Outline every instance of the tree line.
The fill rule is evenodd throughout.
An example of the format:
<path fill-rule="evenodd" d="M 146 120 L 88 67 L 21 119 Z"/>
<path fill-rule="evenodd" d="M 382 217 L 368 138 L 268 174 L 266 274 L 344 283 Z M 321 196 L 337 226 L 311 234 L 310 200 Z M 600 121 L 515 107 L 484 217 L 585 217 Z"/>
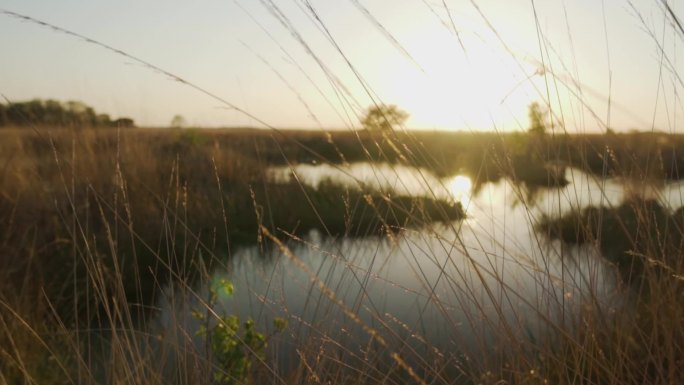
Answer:
<path fill-rule="evenodd" d="M 0 127 L 8 127 L 12 126 L 19 127 L 33 126 L 70 127 L 131 127 L 135 125 L 133 119 L 124 117 L 113 120 L 108 114 L 98 113 L 91 107 L 79 101 L 62 102 L 54 100 L 45 100 L 35 99 L 29 101 L 0 104 Z"/>
<path fill-rule="evenodd" d="M 365 130 L 379 132 L 388 132 L 404 126 L 404 124 L 410 115 L 406 112 L 400 109 L 395 105 L 375 104 L 366 109 L 359 121 Z M 529 103 L 528 110 L 529 126 L 528 133 L 538 136 L 543 136 L 547 134 L 548 129 L 553 129 L 554 125 L 551 119 L 551 111 L 538 102 Z"/>

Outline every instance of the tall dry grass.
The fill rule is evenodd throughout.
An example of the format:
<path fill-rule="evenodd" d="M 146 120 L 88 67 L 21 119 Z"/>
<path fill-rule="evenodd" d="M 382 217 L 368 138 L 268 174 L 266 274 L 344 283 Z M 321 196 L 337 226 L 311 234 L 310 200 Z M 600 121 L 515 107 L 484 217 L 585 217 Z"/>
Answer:
<path fill-rule="evenodd" d="M 220 132 L 149 130 L 56 129 L 45 131 L 3 129 L 2 133 L 3 188 L 0 208 L 3 237 L 2 279 L 3 331 L 3 380 L 7 382 L 166 382 L 170 377 L 182 382 L 210 382 L 214 365 L 206 351 L 200 348 L 195 334 L 163 336 L 151 334 L 160 310 L 155 307 L 162 296 L 173 309 L 182 308 L 184 300 L 174 298 L 175 289 L 200 302 L 208 314 L 217 316 L 206 297 L 192 291 L 209 284 L 213 268 L 226 265 L 232 252 L 240 246 L 265 241 L 259 226 L 298 235 L 316 227 L 332 235 L 361 236 L 422 224 L 429 220 L 452 220 L 463 215 L 459 207 L 429 199 L 398 198 L 385 200 L 376 191 L 364 193 L 328 182 L 314 190 L 295 181 L 275 183 L 268 177 L 267 167 L 284 161 L 263 161 L 264 145 L 286 147 L 296 136 L 280 143 L 261 132 Z M 188 321 L 182 319 L 168 329 L 180 331 Z"/>
<path fill-rule="evenodd" d="M 280 368 L 277 345 L 263 357 L 238 334 L 234 339 L 253 363 L 249 372 L 232 380 L 245 383 L 356 383 L 681 384 L 684 361 L 684 317 L 682 305 L 682 219 L 663 209 L 665 203 L 634 197 L 618 207 L 577 208 L 562 218 L 546 218 L 538 224 L 526 192 L 533 185 L 557 185 L 546 165 L 579 167 L 592 173 L 599 184 L 609 175 L 642 180 L 680 180 L 681 138 L 676 136 L 563 136 L 542 140 L 495 134 L 445 141 L 444 137 L 406 133 L 321 135 L 274 132 L 209 133 L 198 131 L 103 131 L 65 130 L 38 131 L 0 131 L 1 198 L 0 383 L 212 383 L 216 372 L 233 375 L 204 341 L 186 329 L 192 311 L 186 298 L 198 303 L 208 325 L 222 325 L 225 321 L 209 294 L 197 288 L 211 286 L 212 269 L 224 267 L 235 246 L 256 241 L 291 260 L 310 278 L 309 300 L 338 314 L 364 348 L 356 351 L 313 326 L 322 337 L 296 341 L 296 366 Z M 612 265 L 618 282 L 615 297 L 622 301 L 612 308 L 599 301 L 600 284 L 590 285 L 575 312 L 558 317 L 551 307 L 564 304 L 564 298 L 549 294 L 550 305 L 531 306 L 544 338 L 519 333 L 517 320 L 505 317 L 504 308 L 512 302 L 536 305 L 526 294 L 506 288 L 506 270 L 489 269 L 466 250 L 484 246 L 464 244 L 447 206 L 415 209 L 413 202 L 388 199 L 387 207 L 367 206 L 377 224 L 364 234 L 402 237 L 387 228 L 409 229 L 408 219 L 437 237 L 429 224 L 440 219 L 452 224 L 453 241 L 440 240 L 440 246 L 462 246 L 467 266 L 457 271 L 442 268 L 442 277 L 475 298 L 476 285 L 486 300 L 466 309 L 471 324 L 483 324 L 492 334 L 473 331 L 473 337 L 484 353 L 494 339 L 501 342 L 482 357 L 451 354 L 396 319 L 410 337 L 386 334 L 389 329 L 367 321 L 324 280 L 293 252 L 294 245 L 307 241 L 297 231 L 342 221 L 329 235 L 349 235 L 350 211 L 323 210 L 325 196 L 347 194 L 347 207 L 367 199 L 343 189 L 328 191 L 322 198 L 299 182 L 277 187 L 266 178 L 266 167 L 314 160 L 341 164 L 355 160 L 398 162 L 429 168 L 444 176 L 461 167 L 483 182 L 505 177 L 514 181 L 514 188 L 540 237 L 556 237 L 568 244 L 585 244 Z M 564 269 L 578 262 L 550 252 L 539 262 L 516 261 L 511 265 L 553 274 L 548 266 L 553 258 Z M 162 299 L 175 311 L 164 321 L 166 334 L 157 334 L 157 301 Z M 436 295 L 428 298 L 437 307 L 447 304 Z M 305 210 L 310 214 L 306 224 L 296 221 Z"/>
<path fill-rule="evenodd" d="M 45 383 L 156 382 L 208 383 L 220 366 L 198 338 L 186 331 L 191 321 L 177 314 L 191 313 L 188 297 L 201 304 L 211 320 L 221 318 L 201 288 L 211 286 L 212 268 L 227 268 L 227 256 L 241 244 L 255 242 L 260 233 L 262 245 L 272 244 L 286 256 L 298 260 L 288 244 L 302 242 L 285 227 L 269 226 L 269 213 L 277 216 L 278 203 L 308 196 L 302 185 L 276 186 L 265 178 L 266 162 L 260 163 L 257 150 L 239 151 L 250 132 L 236 134 L 156 131 L 152 130 L 102 131 L 64 129 L 38 133 L 30 131 L 3 131 L 3 165 L 2 214 L 3 232 L 2 327 L 3 381 L 10 383 Z M 541 234 L 565 234 L 564 242 L 586 242 L 611 256 L 622 281 L 620 297 L 626 300 L 617 313 L 604 307 L 590 288 L 579 313 L 559 320 L 549 308 L 536 308 L 548 336 L 537 339 L 517 333 L 514 324 L 492 320 L 486 306 L 471 308 L 469 317 L 497 325 L 494 340 L 505 341 L 506 349 L 491 352 L 489 357 L 450 356 L 428 340 L 421 340 L 422 351 L 399 335 L 384 335 L 388 329 L 363 321 L 331 287 L 312 272 L 312 301 L 335 308 L 369 345 L 364 359 L 340 341 L 300 340 L 296 368 L 278 369 L 277 350 L 263 359 L 256 359 L 245 382 L 272 381 L 290 383 L 346 382 L 521 383 L 677 383 L 681 358 L 681 307 L 677 306 L 681 290 L 681 223 L 677 216 L 663 216 L 661 207 L 637 199 L 622 208 L 601 207 L 602 217 L 567 216 L 560 222 L 549 219 Z M 490 271 L 481 266 L 478 281 L 487 289 L 506 284 L 504 271 Z M 157 301 L 162 298 L 175 312 L 163 329 L 156 328 Z M 301 207 L 314 206 L 322 222 L 332 224 L 343 213 L 324 209 L 321 202 L 308 200 Z M 503 149 L 490 167 L 497 166 L 503 175 L 515 175 L 511 154 Z M 494 338 L 486 333 L 476 334 L 484 351 Z M 612 138 L 615 151 L 629 149 L 629 135 L 621 142 Z M 416 219 L 419 224 L 441 217 L 438 211 Z M 572 151 L 587 147 L 589 142 L 573 138 Z M 398 210 L 410 208 L 408 202 L 395 201 Z M 459 282 L 459 277 L 446 270 L 447 279 Z M 375 213 L 379 219 L 390 218 L 386 211 Z M 263 229 L 241 226 L 256 225 L 262 220 Z M 414 325 L 403 325 L 414 336 Z M 638 274 L 639 279 L 629 280 L 630 273 Z M 333 189 L 325 197 L 342 193 Z M 526 184 L 517 187 L 523 195 Z M 656 148 L 649 156 L 662 153 Z"/>

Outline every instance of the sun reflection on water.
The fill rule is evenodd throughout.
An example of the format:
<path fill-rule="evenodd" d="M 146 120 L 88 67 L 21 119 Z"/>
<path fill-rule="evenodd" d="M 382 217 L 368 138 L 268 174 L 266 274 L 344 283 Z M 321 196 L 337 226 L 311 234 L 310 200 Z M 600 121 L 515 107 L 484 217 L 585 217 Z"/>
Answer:
<path fill-rule="evenodd" d="M 467 208 L 470 201 L 472 189 L 472 182 L 470 178 L 466 176 L 461 175 L 457 175 L 449 179 L 446 184 L 445 184 L 451 196 L 456 202 L 460 202 L 464 209 Z"/>

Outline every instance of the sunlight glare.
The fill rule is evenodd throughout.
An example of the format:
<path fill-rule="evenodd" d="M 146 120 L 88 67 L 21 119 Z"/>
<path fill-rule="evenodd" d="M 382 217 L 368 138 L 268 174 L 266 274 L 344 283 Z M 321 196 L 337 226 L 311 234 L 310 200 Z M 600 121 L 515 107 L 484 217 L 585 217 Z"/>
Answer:
<path fill-rule="evenodd" d="M 403 40 L 421 67 L 419 68 L 408 60 L 379 63 L 378 76 L 384 81 L 380 84 L 384 92 L 392 102 L 402 107 L 411 114 L 410 125 L 415 128 L 460 129 L 492 129 L 493 125 L 512 129 L 525 119 L 528 105 L 534 98 L 535 91 L 528 75 L 535 73 L 535 67 L 529 63 L 519 61 L 494 41 L 482 41 L 480 37 L 462 36 L 465 50 L 460 47 L 453 37 L 441 30 L 430 28 L 414 30 Z"/>
<path fill-rule="evenodd" d="M 466 176 L 462 175 L 457 175 L 449 180 L 446 184 L 446 186 L 451 196 L 456 202 L 460 202 L 463 208 L 467 209 L 469 203 L 471 198 L 472 186 L 472 182 L 470 178 Z"/>

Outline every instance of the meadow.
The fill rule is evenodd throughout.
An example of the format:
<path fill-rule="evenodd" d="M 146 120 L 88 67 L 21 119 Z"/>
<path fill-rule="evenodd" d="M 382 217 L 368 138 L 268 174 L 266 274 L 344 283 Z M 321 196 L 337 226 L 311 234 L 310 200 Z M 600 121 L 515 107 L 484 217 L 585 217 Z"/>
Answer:
<path fill-rule="evenodd" d="M 655 133 L 593 135 L 395 131 L 331 131 L 232 129 L 182 129 L 21 127 L 0 129 L 0 384 L 91 383 L 230 383 L 329 383 L 638 384 L 681 383 L 684 364 L 682 230 L 681 209 L 672 212 L 661 196 L 647 195 L 629 184 L 660 186 L 678 184 L 684 149 L 684 136 Z M 599 184 L 609 179 L 624 184 L 626 198 L 617 205 L 575 206 L 560 216 L 529 219 L 538 234 L 537 245 L 561 241 L 561 249 L 588 247 L 616 278 L 612 294 L 621 304 L 607 308 L 600 297 L 601 282 L 589 279 L 572 311 L 565 309 L 566 294 L 549 294 L 547 306 L 531 306 L 544 336 L 518 329 L 505 309 L 514 302 L 535 303 L 509 286 L 506 268 L 484 267 L 465 250 L 462 270 L 449 270 L 450 253 L 438 272 L 463 290 L 480 290 L 485 299 L 464 315 L 489 327 L 487 334 L 475 334 L 475 343 L 489 355 L 450 354 L 433 340 L 421 337 L 416 325 L 402 324 L 407 334 L 399 336 L 379 318 L 365 319 L 365 310 L 340 294 L 341 288 L 296 255 L 300 245 L 361 239 L 396 244 L 418 232 L 440 239 L 444 226 L 457 245 L 470 213 L 463 203 L 434 196 L 404 196 L 360 182 L 351 187 L 329 178 L 312 187 L 294 174 L 286 181 L 273 179 L 272 168 L 324 164 L 341 169 L 356 163 L 401 165 L 438 177 L 465 175 L 473 181 L 471 194 L 506 180 L 525 213 L 533 213 L 534 196 L 539 190 L 552 194 L 569 184 L 567 169 L 579 170 Z M 316 340 L 298 332 L 307 323 L 300 314 L 258 322 L 218 309 L 222 296 L 243 296 L 229 279 L 216 282 L 214 271 L 227 269 L 245 247 L 260 250 L 254 258 L 290 259 L 306 279 L 306 300 L 347 320 L 348 335 L 328 335 L 323 324 L 308 325 L 311 335 L 324 335 Z M 519 259 L 507 268 L 536 270 L 554 279 L 548 264 L 565 269 L 580 263 L 569 254 L 548 253 L 532 266 Z M 425 303 L 438 308 L 449 301 L 435 294 L 436 281 Z M 159 322 L 169 324 L 173 337 L 158 332 Z M 348 260 L 339 267 L 353 272 L 358 267 Z M 196 330 L 187 332 L 188 321 L 177 314 L 187 314 Z M 370 291 L 373 282 L 363 281 L 359 286 Z M 560 317 L 551 305 L 561 305 Z M 356 351 L 347 342 L 358 340 Z"/>

